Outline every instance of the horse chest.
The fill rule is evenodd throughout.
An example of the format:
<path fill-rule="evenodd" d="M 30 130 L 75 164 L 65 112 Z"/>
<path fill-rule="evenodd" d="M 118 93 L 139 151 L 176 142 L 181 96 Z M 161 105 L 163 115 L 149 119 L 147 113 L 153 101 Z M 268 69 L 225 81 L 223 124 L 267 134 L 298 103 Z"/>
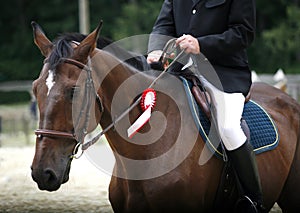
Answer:
<path fill-rule="evenodd" d="M 152 180 L 142 181 L 138 183 L 134 181 L 126 186 L 128 187 L 125 191 L 124 197 L 126 209 L 127 207 L 130 212 L 133 209 L 139 209 L 146 213 L 147 211 L 154 212 L 181 212 L 184 210 L 190 209 L 191 211 L 196 209 L 199 205 L 199 196 L 191 192 L 191 188 L 187 181 L 182 178 L 173 177 L 172 179 L 156 178 L 158 179 Z"/>

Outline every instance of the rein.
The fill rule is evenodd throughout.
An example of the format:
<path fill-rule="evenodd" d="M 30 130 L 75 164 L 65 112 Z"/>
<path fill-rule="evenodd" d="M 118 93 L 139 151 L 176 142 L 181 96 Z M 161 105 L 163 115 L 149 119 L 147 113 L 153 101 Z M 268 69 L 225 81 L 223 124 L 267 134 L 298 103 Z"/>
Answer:
<path fill-rule="evenodd" d="M 85 110 L 86 110 L 86 114 L 84 123 L 84 127 L 79 134 L 76 134 L 76 127 L 75 129 L 75 133 L 71 133 L 53 130 L 43 129 L 39 129 L 35 130 L 35 133 L 38 138 L 42 138 L 44 136 L 71 139 L 76 141 L 76 145 L 70 158 L 74 158 L 77 159 L 81 157 L 84 151 L 94 144 L 107 132 L 129 113 L 132 109 L 138 105 L 142 97 L 139 97 L 135 102 L 120 115 L 116 117 L 116 119 L 112 121 L 112 123 L 99 133 L 90 140 L 84 143 L 84 138 L 87 134 L 87 129 L 90 117 L 89 113 L 90 109 L 85 109 L 83 103 L 78 119 L 80 119 Z M 86 108 L 90 105 L 91 98 L 89 94 L 91 89 L 93 90 L 94 94 L 96 94 L 96 100 L 102 113 L 104 109 L 102 102 L 99 96 L 96 92 L 91 74 L 92 70 L 88 64 L 86 65 L 80 62 L 70 58 L 60 58 L 64 63 L 68 63 L 76 66 L 81 69 L 86 71 L 88 75 L 86 82 L 86 90 L 85 95 L 86 99 Z M 163 50 L 162 55 L 158 61 L 166 62 L 166 57 L 171 55 L 175 48 L 175 38 L 168 41 Z M 174 62 L 180 58 L 184 52 L 184 50 L 180 50 L 182 51 L 175 57 L 171 63 L 167 65 L 164 69 L 152 82 L 147 88 L 152 88 L 157 81 L 166 73 L 170 66 L 172 66 Z M 77 155 L 78 148 L 81 147 L 81 154 Z M 172 51 L 168 50 L 171 48 Z"/>
<path fill-rule="evenodd" d="M 140 103 L 142 97 L 140 96 L 133 104 L 120 115 L 116 117 L 116 119 L 112 121 L 112 123 L 99 133 L 93 138 L 82 145 L 82 151 L 84 151 L 97 142 L 101 137 L 103 135 L 113 127 L 122 119 L 135 107 Z M 175 44 L 176 38 L 169 40 L 166 44 L 164 48 L 161 56 L 159 60 L 159 61 L 164 62 L 166 62 L 166 57 L 171 55 L 175 48 L 174 44 Z M 152 82 L 148 87 L 148 88 L 152 88 L 157 81 L 158 80 L 166 73 L 170 66 L 181 57 L 185 50 L 181 50 L 181 51 L 173 60 L 168 66 L 164 68 L 164 69 Z M 172 51 L 168 51 L 171 46 Z"/>

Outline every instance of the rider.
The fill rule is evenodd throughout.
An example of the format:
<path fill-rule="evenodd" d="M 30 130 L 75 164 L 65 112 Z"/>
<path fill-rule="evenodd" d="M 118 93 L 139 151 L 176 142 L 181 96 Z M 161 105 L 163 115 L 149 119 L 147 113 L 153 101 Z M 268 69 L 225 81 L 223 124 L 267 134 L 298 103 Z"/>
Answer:
<path fill-rule="evenodd" d="M 211 82 L 202 78 L 202 82 L 212 97 L 213 104 L 215 108 L 215 116 L 217 120 L 219 132 L 228 154 L 238 175 L 246 196 L 252 200 L 258 212 L 264 212 L 262 190 L 254 152 L 252 146 L 248 140 L 241 127 L 241 120 L 245 99 L 251 87 L 251 76 L 246 49 L 252 42 L 255 36 L 256 15 L 255 0 L 165 0 L 163 4 L 159 15 L 153 28 L 149 41 L 147 62 L 150 64 L 158 61 L 166 42 L 161 35 L 178 38 L 176 41 L 177 46 L 189 54 L 196 55 L 203 53 L 213 66 L 221 83 L 223 89 Z"/>

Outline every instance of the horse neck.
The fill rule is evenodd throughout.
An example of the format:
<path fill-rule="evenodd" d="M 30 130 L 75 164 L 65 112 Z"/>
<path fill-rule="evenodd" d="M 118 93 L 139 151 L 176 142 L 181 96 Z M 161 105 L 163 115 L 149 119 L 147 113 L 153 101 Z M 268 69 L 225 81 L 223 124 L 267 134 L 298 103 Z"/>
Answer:
<path fill-rule="evenodd" d="M 112 123 L 114 119 L 128 108 L 135 98 L 139 96 L 142 91 L 148 87 L 153 80 L 153 78 L 139 71 L 127 64 L 121 61 L 114 56 L 107 52 L 96 49 L 96 53 L 92 56 L 92 65 L 96 75 L 97 81 L 99 85 L 98 93 L 103 101 L 104 108 L 104 112 L 102 115 L 100 123 L 103 129 Z M 135 107 L 130 113 L 135 117 L 140 113 L 139 107 Z M 110 137 L 114 140 L 117 134 L 114 130 Z M 114 101 L 118 102 L 115 104 L 111 103 Z M 118 140 L 123 140 L 123 138 L 118 138 Z"/>
<path fill-rule="evenodd" d="M 101 51 L 103 50 L 96 49 L 94 54 L 92 58 L 92 62 L 93 70 L 95 70 L 96 76 L 99 85 L 99 95 L 102 95 L 106 102 L 104 103 L 106 110 L 110 111 L 112 101 L 117 90 L 122 86 L 124 90 L 128 91 L 128 95 L 132 95 L 129 93 L 134 92 L 133 88 L 142 88 L 146 89 L 145 82 L 152 82 L 152 77 L 146 75 L 120 60 L 106 51 Z M 140 77 L 137 77 L 142 81 L 135 81 L 133 85 L 123 86 L 124 82 L 135 75 Z"/>
<path fill-rule="evenodd" d="M 139 106 L 133 108 L 128 115 L 114 126 L 114 128 L 105 134 L 113 150 L 131 159 L 151 158 L 162 154 L 173 148 L 175 143 L 178 146 L 171 155 L 176 159 L 176 156 L 181 154 L 191 147 L 187 145 L 189 142 L 193 147 L 198 137 L 197 129 L 194 124 L 191 113 L 186 108 L 187 101 L 184 90 L 179 81 L 170 80 L 173 76 L 166 76 L 157 82 L 158 88 L 154 87 L 157 93 L 157 102 L 155 108 L 155 112 L 152 113 L 150 122 L 146 123 L 144 127 L 140 130 L 140 134 L 135 135 L 131 140 L 127 135 L 127 130 L 130 126 L 142 113 Z M 96 73 L 101 86 L 98 92 L 102 99 L 105 110 L 102 114 L 100 124 L 103 129 L 108 126 L 133 103 L 148 86 L 153 82 L 154 78 L 144 74 L 125 64 L 106 52 L 98 51 L 93 64 Z M 179 132 L 183 133 L 181 138 L 177 139 Z M 172 86 L 178 88 L 179 92 L 172 88 Z M 165 94 L 159 91 L 165 91 L 170 94 Z M 190 139 L 190 142 L 185 141 Z M 190 137 L 194 134 L 193 138 Z"/>

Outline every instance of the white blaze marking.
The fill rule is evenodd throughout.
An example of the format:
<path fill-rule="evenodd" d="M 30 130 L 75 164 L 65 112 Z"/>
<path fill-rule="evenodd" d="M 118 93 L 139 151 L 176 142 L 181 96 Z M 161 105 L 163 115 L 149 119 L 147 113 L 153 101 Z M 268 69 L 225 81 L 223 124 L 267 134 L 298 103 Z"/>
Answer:
<path fill-rule="evenodd" d="M 49 73 L 47 78 L 46 80 L 46 84 L 48 88 L 47 96 L 49 95 L 50 91 L 54 85 L 55 84 L 54 79 L 54 72 L 51 70 L 49 70 L 48 73 Z"/>

